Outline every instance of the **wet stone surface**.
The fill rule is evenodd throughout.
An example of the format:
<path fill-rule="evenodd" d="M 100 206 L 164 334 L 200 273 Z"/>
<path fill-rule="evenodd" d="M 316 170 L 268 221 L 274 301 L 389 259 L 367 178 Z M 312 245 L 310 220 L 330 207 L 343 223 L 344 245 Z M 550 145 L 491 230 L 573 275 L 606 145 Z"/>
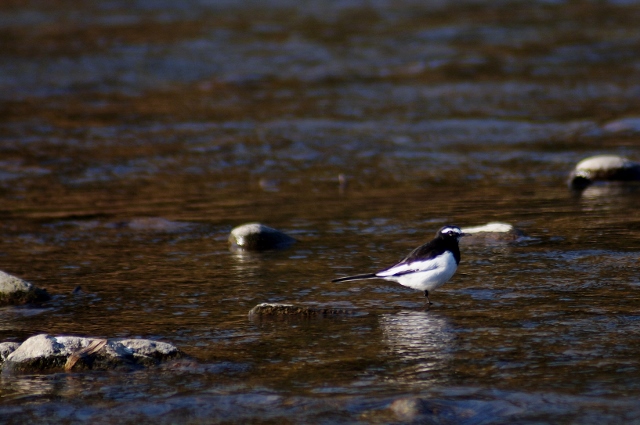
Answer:
<path fill-rule="evenodd" d="M 183 353 L 174 346 L 168 343 L 138 339 L 103 339 L 69 336 L 52 336 L 44 334 L 39 334 L 28 339 L 18 346 L 14 343 L 0 343 L 0 349 L 3 355 L 2 371 L 38 373 L 64 370 L 107 370 L 125 367 L 129 368 L 156 365 L 160 362 L 182 357 Z M 93 346 L 93 350 L 85 350 Z"/>
<path fill-rule="evenodd" d="M 17 305 L 42 302 L 50 299 L 50 297 L 46 290 L 37 287 L 28 282 L 4 272 L 0 271 L 0 306 L 7 305 Z"/>

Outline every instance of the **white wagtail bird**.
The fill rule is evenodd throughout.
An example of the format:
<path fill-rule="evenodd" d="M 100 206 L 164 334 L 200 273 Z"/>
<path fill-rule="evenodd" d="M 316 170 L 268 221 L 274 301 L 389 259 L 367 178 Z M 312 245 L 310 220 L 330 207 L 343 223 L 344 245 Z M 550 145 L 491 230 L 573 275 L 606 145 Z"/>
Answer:
<path fill-rule="evenodd" d="M 374 273 L 362 274 L 335 279 L 331 282 L 339 282 L 366 279 L 382 279 L 396 282 L 404 286 L 425 292 L 426 302 L 430 305 L 429 293 L 447 282 L 454 274 L 460 261 L 459 239 L 469 234 L 464 234 L 458 226 L 446 225 L 438 230 L 434 239 L 410 252 L 407 256 L 397 263 L 390 267 Z"/>

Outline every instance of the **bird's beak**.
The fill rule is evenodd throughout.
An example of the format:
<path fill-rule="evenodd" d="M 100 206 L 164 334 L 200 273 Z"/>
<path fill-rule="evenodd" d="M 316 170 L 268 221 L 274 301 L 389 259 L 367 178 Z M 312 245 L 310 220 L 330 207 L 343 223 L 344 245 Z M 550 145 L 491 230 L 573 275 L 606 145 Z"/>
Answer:
<path fill-rule="evenodd" d="M 461 232 L 460 237 L 470 236 L 473 236 L 473 234 L 469 233 L 462 233 Z"/>

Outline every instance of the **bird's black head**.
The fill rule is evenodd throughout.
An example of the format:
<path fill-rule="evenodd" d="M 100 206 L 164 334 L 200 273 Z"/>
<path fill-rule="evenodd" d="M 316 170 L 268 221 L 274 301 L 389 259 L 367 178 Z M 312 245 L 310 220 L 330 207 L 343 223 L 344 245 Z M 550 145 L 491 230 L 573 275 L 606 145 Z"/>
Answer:
<path fill-rule="evenodd" d="M 435 237 L 441 238 L 447 240 L 452 240 L 459 241 L 460 238 L 464 236 L 468 236 L 468 234 L 463 233 L 459 227 L 452 225 L 446 225 L 439 229 Z"/>

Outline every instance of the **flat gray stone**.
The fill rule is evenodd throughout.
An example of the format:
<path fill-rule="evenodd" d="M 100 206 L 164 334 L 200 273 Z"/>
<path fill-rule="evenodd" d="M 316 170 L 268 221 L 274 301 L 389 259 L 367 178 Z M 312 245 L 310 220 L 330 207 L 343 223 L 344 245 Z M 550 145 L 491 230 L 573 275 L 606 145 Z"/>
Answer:
<path fill-rule="evenodd" d="M 132 339 L 120 338 L 103 340 L 98 338 L 71 336 L 53 336 L 45 334 L 40 334 L 27 339 L 6 357 L 2 366 L 3 370 L 23 372 L 39 372 L 65 369 L 71 356 L 75 356 L 72 366 L 67 369 L 79 370 L 88 369 L 107 370 L 120 367 L 145 366 L 151 366 L 167 360 L 182 357 L 183 353 L 174 346 L 167 343 L 143 339 Z M 92 344 L 99 349 L 86 352 Z"/>
<path fill-rule="evenodd" d="M 640 164 L 623 157 L 615 155 L 598 155 L 581 160 L 570 174 L 568 183 L 570 187 L 575 190 L 580 190 L 584 189 L 596 181 L 636 181 L 640 180 Z"/>
<path fill-rule="evenodd" d="M 115 346 L 122 347 L 133 355 L 134 358 L 145 362 L 150 359 L 162 360 L 175 357 L 180 352 L 177 348 L 171 344 L 163 342 L 144 339 L 116 339 L 111 341 L 111 346 Z"/>
<path fill-rule="evenodd" d="M 496 242 L 514 242 L 527 237 L 522 230 L 516 228 L 511 224 L 499 222 L 491 222 L 484 225 L 471 227 L 462 228 L 463 233 L 471 235 L 470 237 L 461 238 L 461 244 L 472 244 Z"/>
<path fill-rule="evenodd" d="M 297 241 L 295 239 L 280 231 L 259 223 L 244 224 L 232 229 L 228 240 L 232 250 L 249 251 L 258 251 L 287 248 Z"/>
<path fill-rule="evenodd" d="M 35 286 L 19 278 L 1 271 L 0 272 L 0 305 L 17 305 L 35 302 L 47 301 L 50 297 L 46 291 Z"/>

